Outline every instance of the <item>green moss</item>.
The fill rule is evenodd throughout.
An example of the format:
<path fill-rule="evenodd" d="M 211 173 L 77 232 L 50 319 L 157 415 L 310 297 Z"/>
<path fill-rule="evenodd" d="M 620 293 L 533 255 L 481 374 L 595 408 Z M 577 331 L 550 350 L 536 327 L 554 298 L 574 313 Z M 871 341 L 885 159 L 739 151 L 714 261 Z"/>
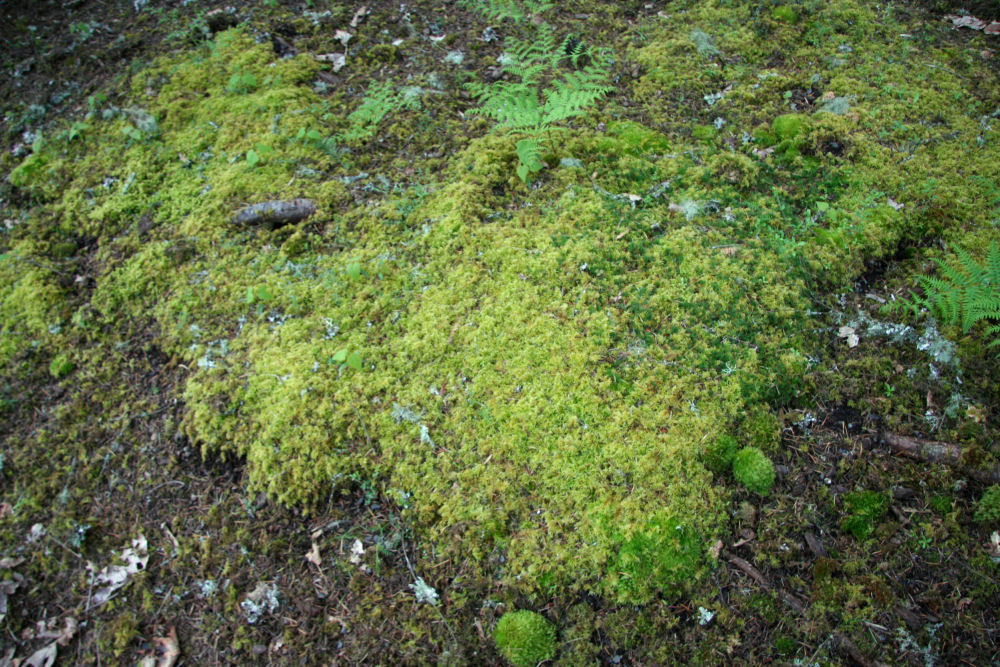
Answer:
<path fill-rule="evenodd" d="M 949 496 L 941 495 L 935 495 L 929 500 L 928 504 L 934 512 L 940 515 L 948 515 L 952 510 L 954 505 L 952 500 Z"/>
<path fill-rule="evenodd" d="M 69 358 L 67 354 L 59 354 L 50 361 L 49 371 L 52 376 L 58 379 L 65 377 L 74 371 L 77 365 Z"/>
<path fill-rule="evenodd" d="M 808 117 L 801 114 L 793 113 L 780 115 L 773 119 L 771 126 L 772 131 L 779 141 L 791 141 L 802 137 L 805 133 L 808 126 Z"/>
<path fill-rule="evenodd" d="M 714 140 L 718 133 L 717 129 L 711 125 L 695 125 L 692 129 L 692 136 L 696 139 L 704 141 L 710 141 Z"/>
<path fill-rule="evenodd" d="M 768 410 L 753 410 L 740 425 L 740 436 L 743 443 L 748 446 L 756 447 L 766 454 L 772 456 L 778 454 L 781 437 L 781 423 L 776 415 Z"/>
<path fill-rule="evenodd" d="M 890 502 L 888 496 L 884 493 L 873 491 L 858 491 L 845 494 L 843 498 L 846 517 L 841 520 L 841 529 L 853 535 L 860 540 L 865 539 L 871 535 L 878 524 L 888 511 Z"/>
<path fill-rule="evenodd" d="M 1000 485 L 993 485 L 985 491 L 977 503 L 975 512 L 973 517 L 976 522 L 988 524 L 996 524 L 1000 523 Z"/>
<path fill-rule="evenodd" d="M 735 456 L 733 462 L 733 472 L 735 479 L 749 490 L 761 496 L 768 496 L 775 480 L 775 471 L 773 463 L 761 450 L 755 447 L 744 447 Z"/>
<path fill-rule="evenodd" d="M 556 655 L 556 630 L 554 625 L 538 613 L 527 610 L 517 610 L 503 615 L 495 628 L 493 636 L 498 650 L 513 667 L 533 667 L 539 663 L 550 660 Z"/>
<path fill-rule="evenodd" d="M 782 5 L 773 8 L 771 12 L 772 18 L 777 21 L 791 24 L 792 23 L 796 23 L 799 19 L 799 14 L 797 8 L 786 5 Z"/>
<path fill-rule="evenodd" d="M 702 454 L 701 460 L 707 469 L 716 474 L 721 474 L 727 471 L 731 468 L 733 460 L 739 448 L 739 444 L 736 438 L 728 434 L 724 434 L 712 440 L 706 446 Z"/>

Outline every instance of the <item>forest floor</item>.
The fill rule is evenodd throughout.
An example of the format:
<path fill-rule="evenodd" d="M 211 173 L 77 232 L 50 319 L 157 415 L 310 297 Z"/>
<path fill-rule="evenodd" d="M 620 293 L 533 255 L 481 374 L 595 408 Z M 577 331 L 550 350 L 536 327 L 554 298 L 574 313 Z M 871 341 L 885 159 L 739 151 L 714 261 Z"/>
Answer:
<path fill-rule="evenodd" d="M 991 518 L 980 499 L 998 481 L 1000 390 L 988 327 L 931 322 L 924 311 L 882 308 L 922 289 L 917 279 L 963 247 L 981 261 L 1000 236 L 1000 39 L 996 4 L 892 3 L 875 10 L 856 3 L 580 3 L 542 13 L 560 37 L 571 33 L 614 54 L 607 93 L 543 151 L 544 168 L 521 180 L 513 141 L 470 112 L 477 104 L 464 83 L 509 80 L 496 63 L 510 19 L 493 21 L 461 3 L 130 1 L 0 3 L 2 147 L 0 365 L 0 665 L 503 664 L 492 631 L 505 610 L 539 611 L 558 629 L 554 664 L 983 665 L 1000 659 L 1000 496 Z M 400 311 L 419 321 L 419 293 L 441 299 L 443 334 L 424 366 L 446 365 L 472 337 L 449 312 L 485 313 L 494 303 L 488 291 L 448 298 L 417 282 L 418 270 L 488 283 L 475 265 L 529 305 L 557 269 L 489 251 L 490 243 L 525 244 L 535 223 L 552 239 L 552 256 L 577 269 L 562 291 L 592 317 L 578 326 L 564 303 L 552 306 L 550 320 L 586 333 L 569 340 L 528 319 L 508 323 L 551 345 L 598 335 L 605 311 L 626 332 L 605 337 L 592 404 L 582 389 L 577 419 L 585 430 L 607 396 L 627 397 L 638 416 L 655 393 L 680 406 L 679 422 L 715 435 L 721 423 L 772 459 L 777 475 L 770 493 L 755 494 L 716 470 L 696 566 L 689 582 L 652 568 L 649 582 L 628 583 L 618 552 L 637 544 L 602 528 L 581 492 L 544 529 L 525 528 L 542 509 L 535 497 L 582 472 L 547 468 L 513 449 L 475 450 L 510 464 L 481 482 L 414 454 L 400 433 L 420 420 L 398 406 L 421 405 L 404 378 L 422 373 L 414 329 L 392 328 Z M 332 390 L 366 399 L 333 418 L 265 398 L 253 379 L 223 380 L 215 365 L 297 364 L 303 349 L 273 333 L 317 304 L 336 312 L 350 350 L 362 349 L 372 381 Z M 288 67 L 274 95 L 308 96 L 286 142 L 183 147 L 209 100 L 263 95 L 272 61 Z M 445 374 L 426 373 L 445 406 L 416 440 L 459 458 L 482 411 L 443 399 L 474 373 L 455 362 Z M 255 199 L 298 196 L 292 173 L 323 210 L 304 222 L 273 230 L 226 232 L 232 212 Z M 270 459 L 268 435 L 312 419 L 343 429 L 352 448 L 339 467 L 307 447 Z M 423 107 L 397 107 L 363 126 L 349 117 L 379 80 L 409 83 Z M 532 358 L 525 376 L 510 362 L 510 398 L 479 394 L 499 420 L 518 421 L 516 393 L 559 366 Z M 653 271 L 683 242 L 707 257 L 680 287 Z M 174 202 L 174 168 L 208 174 L 204 210 Z M 537 554 L 582 528 L 613 544 L 580 552 L 578 584 L 572 547 L 554 551 L 550 571 Z M 477 214 L 491 230 L 438 240 L 438 220 Z M 690 386 L 668 374 L 633 361 L 659 347 L 663 368 L 694 364 Z M 662 474 L 709 481 L 697 450 Z M 780 115 L 816 118 L 807 137 L 783 134 Z M 478 513 L 479 489 L 489 498 L 518 497 L 503 514 Z M 721 303 L 745 281 L 746 325 Z M 623 462 L 622 487 L 661 489 Z M 246 390 L 247 409 L 232 423 L 224 397 Z M 348 137 L 338 148 L 307 131 L 321 123 Z M 580 220 L 599 209 L 580 240 L 555 210 Z M 200 282 L 219 285 L 218 303 L 187 296 Z M 714 319 L 733 345 L 706 343 L 691 330 L 714 332 Z M 958 456 L 903 456 L 907 442 Z M 375 353 L 417 360 L 374 370 Z M 736 368 L 754 378 L 721 399 Z M 285 276 L 300 269 L 316 280 L 300 290 Z M 539 393 L 546 400 L 571 389 L 576 377 Z M 342 355 L 335 380 L 362 369 Z M 927 67 L 911 80 L 891 80 L 915 63 Z M 682 319 L 680 307 L 708 308 L 660 337 Z M 336 483 L 314 486 L 310 473 L 321 468 Z M 444 491 L 420 481 L 434 473 L 449 481 Z M 683 452 L 683 436 L 669 435 L 665 451 Z M 151 108 L 156 131 L 145 130 L 140 107 Z M 702 356 L 670 353 L 670 339 Z M 609 408 L 610 429 L 631 424 Z M 337 300 L 322 293 L 336 271 Z M 614 471 L 613 452 L 592 467 Z M 983 20 L 956 28 L 956 13 Z M 414 263 L 392 276 L 397 255 Z M 664 490 L 649 496 L 687 507 Z M 771 107 L 753 106 L 766 88 Z"/>

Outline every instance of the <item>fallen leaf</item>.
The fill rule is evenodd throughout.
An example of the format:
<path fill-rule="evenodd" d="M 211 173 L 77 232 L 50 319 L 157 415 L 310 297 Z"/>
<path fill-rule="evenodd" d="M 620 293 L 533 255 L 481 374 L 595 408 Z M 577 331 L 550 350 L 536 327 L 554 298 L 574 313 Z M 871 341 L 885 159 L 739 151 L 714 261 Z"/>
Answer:
<path fill-rule="evenodd" d="M 11 504 L 7 502 L 0 502 L 0 517 L 13 514 L 13 508 Z"/>
<path fill-rule="evenodd" d="M 312 546 L 309 552 L 305 555 L 306 560 L 314 564 L 318 567 L 322 565 L 322 557 L 321 557 L 318 544 L 316 542 L 312 542 Z"/>
<path fill-rule="evenodd" d="M 352 564 L 358 565 L 362 562 L 362 558 L 365 552 L 363 545 L 360 539 L 355 539 L 352 545 L 349 560 Z"/>
<path fill-rule="evenodd" d="M 887 202 L 889 206 L 898 211 L 904 208 L 906 204 L 899 203 L 892 199 L 893 198 L 888 198 Z"/>
<path fill-rule="evenodd" d="M 957 27 L 966 27 L 975 30 L 982 30 L 987 26 L 986 22 L 972 16 L 968 15 L 959 16 L 955 15 L 947 15 L 945 18 L 949 20 Z"/>
<path fill-rule="evenodd" d="M 333 53 L 316 56 L 316 59 L 323 62 L 327 62 L 331 63 L 333 71 L 337 72 L 346 65 L 346 59 L 345 54 Z"/>
<path fill-rule="evenodd" d="M 176 629 L 171 626 L 166 637 L 155 637 L 153 641 L 163 652 L 155 666 L 157 667 L 173 667 L 181 655 Z"/>
<path fill-rule="evenodd" d="M 352 34 L 346 31 L 342 30 L 337 30 L 334 35 L 334 38 L 341 42 L 345 49 L 349 41 L 353 36 Z"/>
<path fill-rule="evenodd" d="M 23 563 L 25 559 L 22 557 L 20 558 L 7 557 L 3 558 L 0 558 L 0 569 L 11 569 Z"/>
<path fill-rule="evenodd" d="M 993 35 L 994 34 L 1000 34 L 1000 22 L 994 21 L 984 28 L 984 33 Z"/>
<path fill-rule="evenodd" d="M 357 28 L 363 19 L 370 13 L 370 9 L 366 6 L 361 6 L 355 13 L 350 23 L 350 27 Z"/>
<path fill-rule="evenodd" d="M 54 664 L 57 656 L 57 644 L 54 642 L 35 652 L 24 661 L 26 662 L 21 663 L 21 667 L 49 667 Z"/>
<path fill-rule="evenodd" d="M 42 620 L 38 624 L 40 627 L 33 637 L 37 639 L 56 639 L 55 643 L 61 646 L 66 646 L 75 635 L 78 629 L 78 621 L 73 617 L 69 616 L 65 618 L 62 629 L 58 629 L 55 625 L 47 625 Z M 56 619 L 52 619 L 49 623 L 54 624 Z"/>
<path fill-rule="evenodd" d="M 93 582 L 102 585 L 93 595 L 91 599 L 91 608 L 101 605 L 109 599 L 113 593 L 124 586 L 132 575 L 144 569 L 148 561 L 148 545 L 145 537 L 141 534 L 136 538 L 132 540 L 132 546 L 123 550 L 119 556 L 125 565 L 109 565 L 93 576 Z M 92 572 L 94 567 L 92 563 L 88 563 L 88 567 Z"/>
<path fill-rule="evenodd" d="M 0 621 L 3 621 L 8 610 L 7 597 L 15 592 L 20 586 L 23 581 L 23 577 L 15 572 L 12 579 L 0 582 Z"/>
<path fill-rule="evenodd" d="M 860 338 L 857 336 L 853 327 L 845 326 L 841 326 L 838 331 L 838 337 L 845 338 L 848 346 L 852 348 L 858 346 Z"/>

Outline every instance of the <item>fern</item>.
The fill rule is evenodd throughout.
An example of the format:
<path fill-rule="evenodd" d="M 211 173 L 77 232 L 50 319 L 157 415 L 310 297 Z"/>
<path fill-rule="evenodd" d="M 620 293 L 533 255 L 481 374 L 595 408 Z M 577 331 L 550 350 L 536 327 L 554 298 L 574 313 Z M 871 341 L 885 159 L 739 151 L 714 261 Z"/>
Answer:
<path fill-rule="evenodd" d="M 538 15 L 552 7 L 553 3 L 534 0 L 528 0 L 521 2 L 514 0 L 465 0 L 460 3 L 464 8 L 480 12 L 491 20 L 500 21 L 508 18 L 517 22 L 522 21 L 530 15 Z"/>
<path fill-rule="evenodd" d="M 540 153 L 542 136 L 549 133 L 554 124 L 582 114 L 599 99 L 612 90 L 608 82 L 608 62 L 603 58 L 575 70 L 559 71 L 565 60 L 577 67 L 586 52 L 586 46 L 572 35 L 558 42 L 552 26 L 543 23 L 538 26 L 534 38 L 529 40 L 514 39 L 500 60 L 503 73 L 517 77 L 520 81 L 502 81 L 490 86 L 478 83 L 467 86 L 475 97 L 481 99 L 481 106 L 470 112 L 493 119 L 498 125 L 529 136 L 517 143 L 517 153 L 520 163 L 516 172 L 526 183 L 528 174 L 540 171 L 544 166 Z"/>
<path fill-rule="evenodd" d="M 955 249 L 956 258 L 949 262 L 937 261 L 939 276 L 918 276 L 918 280 L 924 295 L 913 294 L 911 298 L 902 301 L 903 306 L 908 306 L 917 314 L 924 308 L 946 324 L 960 325 L 964 332 L 968 332 L 979 323 L 985 321 L 994 323 L 986 331 L 993 339 L 987 346 L 992 347 L 1000 345 L 1000 249 L 994 242 L 988 251 L 985 263 L 981 264 L 967 252 L 959 248 Z"/>
<path fill-rule="evenodd" d="M 341 134 L 341 138 L 350 143 L 370 140 L 374 136 L 378 126 L 386 116 L 395 111 L 403 109 L 415 109 L 420 107 L 420 101 L 418 96 L 404 94 L 397 90 L 392 81 L 384 81 L 373 84 L 357 109 L 348 116 L 350 127 Z"/>

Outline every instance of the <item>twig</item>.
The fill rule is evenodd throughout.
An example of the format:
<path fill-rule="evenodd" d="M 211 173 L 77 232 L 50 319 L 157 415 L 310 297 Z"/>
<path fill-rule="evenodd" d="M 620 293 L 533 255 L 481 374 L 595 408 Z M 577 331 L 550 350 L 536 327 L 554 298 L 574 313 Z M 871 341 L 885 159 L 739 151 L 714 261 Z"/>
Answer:
<path fill-rule="evenodd" d="M 807 612 L 805 605 L 789 592 L 771 585 L 764 575 L 751 564 L 745 560 L 726 551 L 725 556 L 730 563 L 749 576 L 762 588 L 772 591 L 799 614 L 805 616 Z M 886 667 L 883 663 L 871 660 L 846 636 L 840 633 L 835 633 L 822 642 L 817 649 L 810 663 L 819 655 L 825 645 L 832 640 L 838 648 L 844 651 L 853 660 L 864 667 Z"/>
<path fill-rule="evenodd" d="M 897 452 L 918 460 L 933 463 L 940 463 L 958 468 L 965 474 L 983 482 L 992 483 L 1000 483 L 1000 466 L 994 466 L 990 468 L 978 468 L 967 465 L 963 458 L 963 451 L 960 445 L 950 443 L 927 440 L 903 436 L 883 431 L 880 435 L 880 440 Z"/>
<path fill-rule="evenodd" d="M 785 603 L 791 607 L 798 613 L 802 615 L 806 615 L 806 609 L 802 602 L 795 597 L 790 593 L 781 589 L 777 589 L 772 586 L 760 571 L 747 561 L 728 552 L 725 554 L 728 561 L 753 579 L 763 588 L 774 591 Z"/>

